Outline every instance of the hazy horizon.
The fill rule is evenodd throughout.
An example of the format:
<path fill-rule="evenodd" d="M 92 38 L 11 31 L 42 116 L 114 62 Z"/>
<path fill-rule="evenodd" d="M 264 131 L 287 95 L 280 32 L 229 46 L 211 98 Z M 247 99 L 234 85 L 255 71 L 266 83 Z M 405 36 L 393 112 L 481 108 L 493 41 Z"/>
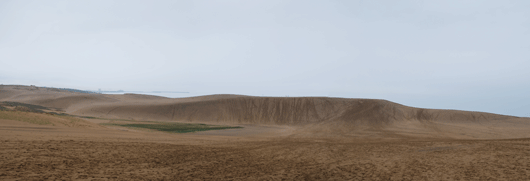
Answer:
<path fill-rule="evenodd" d="M 115 1 L 105 0 L 83 1 L 8 1 L 0 1 L 0 83 L 89 90 L 180 91 L 198 95 L 217 94 L 237 94 L 257 96 L 318 96 L 384 99 L 409 106 L 427 108 L 467 110 L 530 117 L 530 25 L 530 1 L 423 1 L 419 0 L 403 1 L 172 1 Z"/>

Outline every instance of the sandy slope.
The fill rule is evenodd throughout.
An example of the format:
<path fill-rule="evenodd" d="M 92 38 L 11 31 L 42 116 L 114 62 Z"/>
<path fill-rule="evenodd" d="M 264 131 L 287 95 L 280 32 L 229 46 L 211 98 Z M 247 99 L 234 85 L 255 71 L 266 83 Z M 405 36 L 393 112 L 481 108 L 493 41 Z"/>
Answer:
<path fill-rule="evenodd" d="M 141 95 L 92 95 L 25 86 L 0 86 L 0 101 L 16 101 L 61 109 L 70 114 L 111 118 L 121 118 L 142 120 L 202 122 L 235 125 L 243 125 L 244 129 L 221 130 L 179 134 L 103 126 L 98 124 L 110 121 L 103 119 L 84 119 L 40 113 L 1 111 L 0 126 L 0 180 L 530 180 L 530 158 L 529 119 L 485 113 L 448 110 L 438 110 L 414 108 L 383 100 L 327 98 L 273 98 L 232 95 L 216 95 L 178 99 Z M 498 138 L 525 138 L 521 139 L 502 139 Z"/>
<path fill-rule="evenodd" d="M 339 137 L 362 138 L 403 138 L 418 137 L 484 139 L 520 138 L 530 137 L 530 119 L 510 116 L 478 112 L 413 108 L 384 100 L 366 99 L 353 99 L 318 97 L 297 97 L 293 98 L 275 97 L 257 97 L 234 95 L 216 95 L 173 99 L 155 96 L 131 94 L 121 95 L 88 94 L 76 93 L 45 88 L 40 88 L 24 86 L 2 86 L 0 94 L 0 101 L 15 101 L 62 109 L 71 114 L 87 116 L 155 121 L 168 121 L 195 122 L 238 125 L 244 124 L 251 125 L 296 126 L 293 137 L 313 137 L 334 138 Z"/>
<path fill-rule="evenodd" d="M 96 127 L 61 126 L 63 120 L 54 120 L 58 125 L 37 125 L 24 122 L 8 120 L 0 120 L 0 180 L 481 180 L 530 180 L 530 139 L 500 140 L 467 140 L 435 139 L 413 140 L 391 140 L 312 139 L 286 137 L 269 131 L 276 137 L 265 139 L 261 136 L 257 137 L 243 137 L 239 135 L 201 134 L 174 134 L 125 130 L 114 130 L 110 128 Z M 254 131 L 265 130 L 260 128 L 250 128 Z"/>

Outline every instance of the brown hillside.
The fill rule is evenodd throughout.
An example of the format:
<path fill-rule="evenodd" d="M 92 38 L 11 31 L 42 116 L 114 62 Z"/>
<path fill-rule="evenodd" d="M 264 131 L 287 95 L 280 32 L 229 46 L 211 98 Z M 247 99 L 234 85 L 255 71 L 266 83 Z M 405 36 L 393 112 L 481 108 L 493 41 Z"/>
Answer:
<path fill-rule="evenodd" d="M 385 100 L 357 99 L 330 98 L 318 97 L 281 98 L 269 97 L 237 97 L 214 100 L 204 100 L 185 102 L 153 104 L 141 104 L 137 105 L 125 104 L 113 104 L 102 106 L 89 106 L 76 112 L 80 114 L 92 114 L 96 116 L 105 115 L 121 117 L 135 117 L 139 119 L 152 120 L 179 121 L 229 122 L 247 124 L 303 125 L 331 120 L 340 120 L 380 126 L 389 125 L 396 121 L 412 120 L 445 122 L 449 123 L 456 122 L 463 123 L 484 122 L 496 120 L 513 119 L 517 117 L 478 112 L 474 112 L 450 110 L 439 110 L 415 108 L 405 106 Z"/>
<path fill-rule="evenodd" d="M 332 136 L 386 136 L 441 137 L 464 138 L 505 138 L 530 137 L 530 122 L 528 118 L 523 118 L 478 112 L 413 108 L 384 100 L 316 97 L 258 97 L 234 95 L 216 95 L 173 99 L 161 97 L 134 94 L 118 95 L 90 94 L 55 92 L 42 88 L 38 90 L 12 87 L 3 92 L 9 92 L 9 96 L 2 96 L 4 101 L 17 101 L 62 109 L 71 114 L 98 117 L 158 121 L 202 122 L 207 123 L 295 126 L 298 131 L 297 135 L 325 137 Z"/>

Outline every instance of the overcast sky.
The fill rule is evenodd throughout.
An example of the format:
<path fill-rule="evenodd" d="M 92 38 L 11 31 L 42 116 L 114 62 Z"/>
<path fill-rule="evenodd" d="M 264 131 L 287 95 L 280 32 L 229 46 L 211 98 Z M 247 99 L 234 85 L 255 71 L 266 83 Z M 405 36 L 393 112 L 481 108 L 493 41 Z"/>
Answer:
<path fill-rule="evenodd" d="M 75 88 L 89 90 L 181 91 L 188 91 L 191 95 L 228 93 L 262 96 L 322 96 L 384 99 L 416 107 L 473 110 L 530 117 L 530 1 L 486 0 L 427 0 L 401 1 L 345 0 L 341 1 L 233 0 L 144 1 L 79 0 L 15 1 L 1 0 L 0 5 L 0 83 Z"/>

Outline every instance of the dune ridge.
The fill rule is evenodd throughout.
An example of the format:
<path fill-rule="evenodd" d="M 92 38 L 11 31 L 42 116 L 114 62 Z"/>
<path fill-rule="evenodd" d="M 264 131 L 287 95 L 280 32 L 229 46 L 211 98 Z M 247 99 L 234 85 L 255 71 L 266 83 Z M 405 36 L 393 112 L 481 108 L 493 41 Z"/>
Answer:
<path fill-rule="evenodd" d="M 318 97 L 261 97 L 234 95 L 215 95 L 176 99 L 153 96 L 132 94 L 118 95 L 75 93 L 60 91 L 50 91 L 45 88 L 35 89 L 13 86 L 3 86 L 0 93 L 0 101 L 17 101 L 61 109 L 70 114 L 86 116 L 154 121 L 200 122 L 208 123 L 291 126 L 297 127 L 297 135 L 325 137 L 334 136 L 349 136 L 370 135 L 378 137 L 384 137 L 390 135 L 394 137 L 405 136 L 493 139 L 491 138 L 512 138 L 529 137 L 530 119 L 511 116 L 479 112 L 452 110 L 424 109 L 406 106 L 386 100 Z"/>

